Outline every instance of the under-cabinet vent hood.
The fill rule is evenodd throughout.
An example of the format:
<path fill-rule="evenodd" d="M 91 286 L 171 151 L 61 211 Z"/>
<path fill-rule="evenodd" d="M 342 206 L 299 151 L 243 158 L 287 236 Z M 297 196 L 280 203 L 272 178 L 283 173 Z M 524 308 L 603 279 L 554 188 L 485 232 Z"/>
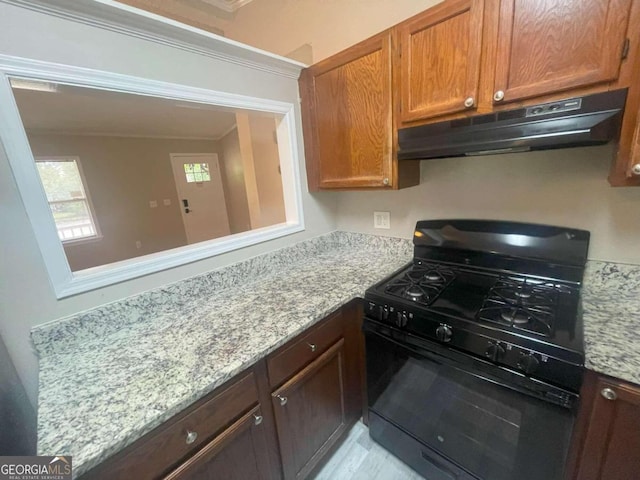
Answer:
<path fill-rule="evenodd" d="M 483 155 L 604 144 L 618 136 L 627 92 L 623 89 L 512 110 L 419 126 L 400 129 L 398 133 L 399 150 L 398 160 L 416 160 L 469 155 Z"/>

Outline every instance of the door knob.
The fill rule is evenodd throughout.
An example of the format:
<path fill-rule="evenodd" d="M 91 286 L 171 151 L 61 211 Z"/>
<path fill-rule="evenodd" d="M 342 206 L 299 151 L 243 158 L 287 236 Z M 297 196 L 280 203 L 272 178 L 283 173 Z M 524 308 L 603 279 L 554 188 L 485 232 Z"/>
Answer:
<path fill-rule="evenodd" d="M 280 402 L 281 407 L 282 406 L 286 405 L 287 401 L 287 397 L 284 397 L 280 395 L 276 395 L 276 398 L 278 398 Z"/>
<path fill-rule="evenodd" d="M 466 108 L 470 108 L 473 107 L 475 102 L 473 97 L 469 97 L 464 100 L 464 105 Z"/>
<path fill-rule="evenodd" d="M 503 90 L 497 90 L 499 91 L 495 92 L 494 97 L 493 96 L 494 101 L 498 102 L 503 100 L 505 95 Z"/>

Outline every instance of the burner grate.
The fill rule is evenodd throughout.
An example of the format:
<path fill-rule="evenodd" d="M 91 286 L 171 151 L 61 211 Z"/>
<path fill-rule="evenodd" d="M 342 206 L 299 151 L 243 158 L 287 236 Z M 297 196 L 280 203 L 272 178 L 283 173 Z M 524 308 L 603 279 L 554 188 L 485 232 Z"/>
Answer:
<path fill-rule="evenodd" d="M 428 305 L 432 303 L 443 289 L 455 278 L 455 274 L 453 270 L 445 266 L 420 262 L 403 274 L 392 280 L 385 287 L 384 292 L 388 294 L 415 302 L 424 305 Z"/>
<path fill-rule="evenodd" d="M 551 282 L 517 277 L 504 277 L 499 279 L 490 290 L 478 314 L 480 320 L 508 326 L 547 337 L 553 336 L 554 323 L 558 300 L 558 294 L 562 291 L 562 287 Z"/>

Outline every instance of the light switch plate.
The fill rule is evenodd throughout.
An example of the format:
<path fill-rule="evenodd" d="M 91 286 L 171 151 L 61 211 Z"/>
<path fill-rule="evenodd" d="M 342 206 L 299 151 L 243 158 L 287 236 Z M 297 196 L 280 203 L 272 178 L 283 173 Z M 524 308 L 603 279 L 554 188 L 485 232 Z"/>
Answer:
<path fill-rule="evenodd" d="M 390 229 L 390 212 L 374 212 L 374 228 L 383 229 Z"/>
<path fill-rule="evenodd" d="M 150 208 L 156 208 L 158 205 L 156 200 L 151 200 L 149 203 Z"/>
<path fill-rule="evenodd" d="M 169 199 L 164 199 L 163 202 L 164 206 L 170 206 L 171 204 L 171 200 Z"/>

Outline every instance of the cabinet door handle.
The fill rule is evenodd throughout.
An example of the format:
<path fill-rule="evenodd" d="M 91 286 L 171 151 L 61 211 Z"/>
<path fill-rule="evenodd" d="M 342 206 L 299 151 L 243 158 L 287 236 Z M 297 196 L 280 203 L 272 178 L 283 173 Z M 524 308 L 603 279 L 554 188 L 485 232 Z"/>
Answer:
<path fill-rule="evenodd" d="M 315 352 L 317 348 L 317 346 L 316 345 L 311 343 L 307 343 L 307 344 L 309 347 L 311 351 L 311 352 Z"/>
<path fill-rule="evenodd" d="M 186 444 L 193 444 L 196 440 L 198 436 L 197 432 L 187 430 L 186 439 Z"/>
<path fill-rule="evenodd" d="M 383 185 L 388 186 L 390 183 L 390 181 L 388 177 L 383 178 L 383 182 L 382 180 Z"/>
<path fill-rule="evenodd" d="M 494 100 L 494 101 L 498 102 L 503 100 L 505 96 L 504 91 L 500 90 L 496 91 L 493 98 Z"/>
<path fill-rule="evenodd" d="M 636 176 L 640 176 L 640 163 L 633 165 L 632 169 L 631 170 L 632 174 Z"/>
<path fill-rule="evenodd" d="M 606 399 L 612 401 L 617 399 L 617 395 L 615 391 L 612 389 L 607 387 L 601 390 L 601 395 Z"/>
<path fill-rule="evenodd" d="M 280 402 L 281 407 L 282 406 L 286 405 L 288 399 L 287 398 L 280 395 L 276 395 L 276 398 L 278 398 Z"/>
<path fill-rule="evenodd" d="M 260 425 L 263 421 L 263 417 L 260 415 L 253 414 L 255 421 L 255 425 Z"/>
<path fill-rule="evenodd" d="M 464 105 L 466 108 L 470 108 L 474 106 L 475 102 L 474 98 L 473 97 L 469 97 L 464 100 Z"/>

